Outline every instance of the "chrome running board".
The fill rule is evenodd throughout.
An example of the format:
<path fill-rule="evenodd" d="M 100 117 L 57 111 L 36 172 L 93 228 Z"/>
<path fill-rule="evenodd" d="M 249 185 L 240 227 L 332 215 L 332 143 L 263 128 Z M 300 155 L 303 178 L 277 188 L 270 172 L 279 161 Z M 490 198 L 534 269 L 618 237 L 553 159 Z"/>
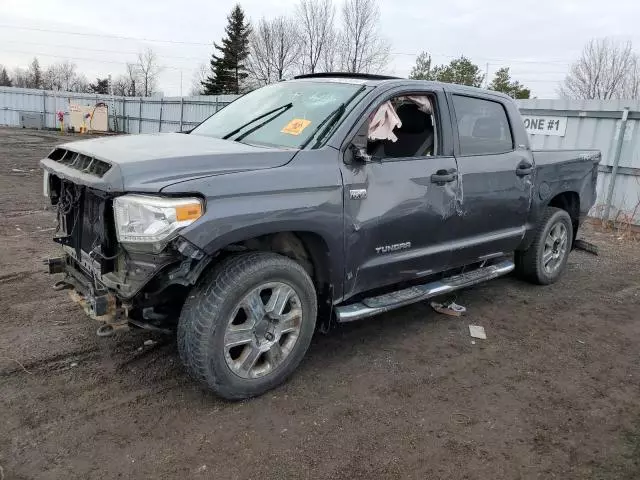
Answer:
<path fill-rule="evenodd" d="M 514 270 L 515 266 L 511 260 L 505 260 L 476 269 L 472 271 L 449 277 L 436 281 L 373 297 L 367 298 L 357 303 L 339 306 L 335 308 L 337 321 L 341 323 L 354 321 L 369 317 L 411 304 L 467 287 L 505 275 Z"/>

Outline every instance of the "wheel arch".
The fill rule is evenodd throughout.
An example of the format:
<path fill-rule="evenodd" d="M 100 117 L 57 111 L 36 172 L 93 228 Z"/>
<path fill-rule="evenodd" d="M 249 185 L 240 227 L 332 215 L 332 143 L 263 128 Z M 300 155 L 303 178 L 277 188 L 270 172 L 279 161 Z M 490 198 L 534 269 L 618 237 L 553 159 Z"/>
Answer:
<path fill-rule="evenodd" d="M 559 193 L 558 193 L 548 201 L 546 206 L 559 208 L 565 210 L 571 218 L 573 230 L 573 243 L 575 241 L 579 227 L 580 211 L 580 196 L 578 192 L 572 191 L 564 191 Z"/>
<path fill-rule="evenodd" d="M 333 252 L 327 239 L 317 231 L 303 230 L 290 230 L 272 231 L 258 235 L 248 234 L 221 246 L 211 255 L 215 258 L 207 268 L 211 268 L 222 259 L 239 252 L 254 251 L 263 251 L 277 253 L 293 259 L 301 265 L 310 276 L 314 284 L 318 298 L 318 323 L 323 330 L 328 329 L 331 318 L 333 299 L 342 289 L 342 277 L 339 268 L 339 262 L 334 261 L 339 252 Z"/>

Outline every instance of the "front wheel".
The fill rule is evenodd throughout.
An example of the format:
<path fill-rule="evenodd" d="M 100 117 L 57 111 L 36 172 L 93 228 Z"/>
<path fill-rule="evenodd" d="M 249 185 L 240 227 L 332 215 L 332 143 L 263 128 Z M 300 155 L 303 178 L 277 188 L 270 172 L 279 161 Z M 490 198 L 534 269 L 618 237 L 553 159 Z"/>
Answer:
<path fill-rule="evenodd" d="M 564 271 L 573 240 L 573 228 L 571 218 L 565 210 L 553 207 L 547 207 L 537 227 L 534 240 L 530 247 L 526 251 L 515 252 L 516 269 L 520 276 L 534 283 L 545 285 L 551 284 L 557 281 Z"/>
<path fill-rule="evenodd" d="M 281 384 L 296 369 L 309 346 L 315 327 L 317 308 L 315 288 L 308 274 L 298 263 L 286 257 L 272 253 L 254 252 L 229 258 L 202 278 L 190 294 L 183 308 L 178 326 L 178 346 L 180 355 L 188 371 L 216 393 L 224 398 L 236 400 L 259 395 Z"/>

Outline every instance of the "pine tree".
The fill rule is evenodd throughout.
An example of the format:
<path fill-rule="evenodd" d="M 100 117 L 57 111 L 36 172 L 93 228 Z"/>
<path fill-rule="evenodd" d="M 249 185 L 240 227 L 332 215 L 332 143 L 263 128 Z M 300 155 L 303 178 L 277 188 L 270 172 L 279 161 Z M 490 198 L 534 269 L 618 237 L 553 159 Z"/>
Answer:
<path fill-rule="evenodd" d="M 437 81 L 476 87 L 481 87 L 484 80 L 484 76 L 481 72 L 480 68 L 463 55 L 461 57 L 453 60 L 447 65 L 437 66 L 432 69 L 432 73 Z"/>
<path fill-rule="evenodd" d="M 39 89 L 42 88 L 43 81 L 42 76 L 42 71 L 40 67 L 38 59 L 34 58 L 33 62 L 30 65 L 28 71 L 28 82 L 29 88 Z"/>
<path fill-rule="evenodd" d="M 6 68 L 2 67 L 0 70 L 0 86 L 7 86 L 11 87 L 12 85 L 12 81 L 7 72 Z"/>
<path fill-rule="evenodd" d="M 249 38 L 251 31 L 249 23 L 245 21 L 245 15 L 240 5 L 236 4 L 227 19 L 229 24 L 225 27 L 225 36 L 220 45 L 214 42 L 214 46 L 217 51 L 213 53 L 210 63 L 210 75 L 202 83 L 204 95 L 229 94 L 240 94 L 243 83 L 248 76 L 245 63 L 249 53 Z"/>
<path fill-rule="evenodd" d="M 426 52 L 422 52 L 417 57 L 415 66 L 412 69 L 409 76 L 410 79 L 427 80 L 434 80 L 434 76 L 432 66 L 432 59 L 430 55 Z"/>
<path fill-rule="evenodd" d="M 505 93 L 516 99 L 526 99 L 530 98 L 530 90 L 526 88 L 517 81 L 511 81 L 509 72 L 509 68 L 503 67 L 496 71 L 495 76 L 488 89 Z"/>
<path fill-rule="evenodd" d="M 89 84 L 89 89 L 92 93 L 101 94 L 109 94 L 109 78 L 96 78 L 96 84 Z"/>

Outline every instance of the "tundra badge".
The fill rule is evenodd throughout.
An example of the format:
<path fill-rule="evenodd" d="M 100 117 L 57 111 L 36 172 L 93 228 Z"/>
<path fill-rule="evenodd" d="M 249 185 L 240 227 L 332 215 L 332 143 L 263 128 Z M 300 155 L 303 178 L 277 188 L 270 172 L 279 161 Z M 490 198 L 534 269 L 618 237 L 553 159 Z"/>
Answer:
<path fill-rule="evenodd" d="M 411 242 L 406 242 L 402 243 L 381 246 L 375 248 L 377 254 L 384 254 L 397 251 L 411 248 Z"/>
<path fill-rule="evenodd" d="M 350 190 L 350 198 L 354 200 L 366 199 L 367 195 L 367 190 L 365 189 L 352 189 L 354 190 Z"/>

